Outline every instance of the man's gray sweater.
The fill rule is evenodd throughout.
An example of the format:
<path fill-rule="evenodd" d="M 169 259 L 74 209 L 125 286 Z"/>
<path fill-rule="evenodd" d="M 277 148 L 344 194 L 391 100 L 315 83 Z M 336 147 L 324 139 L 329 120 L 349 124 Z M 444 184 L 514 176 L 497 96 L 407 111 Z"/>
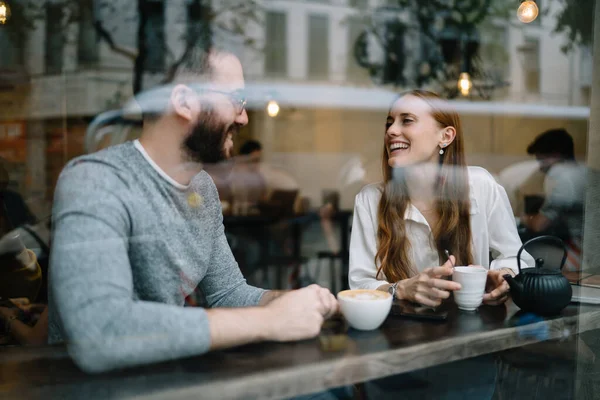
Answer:
<path fill-rule="evenodd" d="M 177 184 L 153 163 L 138 142 L 130 142 L 90 155 L 84 156 L 70 162 L 61 174 L 56 190 L 53 209 L 53 234 L 50 268 L 50 316 L 49 343 L 67 341 L 71 355 L 79 366 L 85 370 L 95 372 L 201 354 L 210 349 L 210 335 L 207 314 L 203 308 L 183 307 L 185 297 L 199 285 L 209 307 L 240 307 L 257 305 L 264 291 L 247 285 L 231 252 L 225 236 L 219 199 L 214 183 L 206 172 L 199 173 L 187 187 Z"/>

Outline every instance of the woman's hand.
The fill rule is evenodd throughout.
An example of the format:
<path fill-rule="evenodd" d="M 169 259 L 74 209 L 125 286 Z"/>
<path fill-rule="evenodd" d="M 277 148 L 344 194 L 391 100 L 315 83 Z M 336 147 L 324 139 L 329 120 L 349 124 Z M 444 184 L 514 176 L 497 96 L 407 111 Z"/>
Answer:
<path fill-rule="evenodd" d="M 503 275 L 509 273 L 514 276 L 513 270 L 504 269 L 499 270 L 488 270 L 485 293 L 483 299 L 483 304 L 494 305 L 498 305 L 502 304 L 508 300 L 510 291 L 510 287 L 503 277 Z"/>
<path fill-rule="evenodd" d="M 445 276 L 451 276 L 453 272 L 454 256 L 450 256 L 450 259 L 443 266 L 428 268 L 416 276 L 399 282 L 397 288 L 397 295 L 400 299 L 404 299 L 430 307 L 436 307 L 440 305 L 442 301 L 450 296 L 450 292 L 456 290 L 461 290 L 461 284 L 441 278 Z"/>

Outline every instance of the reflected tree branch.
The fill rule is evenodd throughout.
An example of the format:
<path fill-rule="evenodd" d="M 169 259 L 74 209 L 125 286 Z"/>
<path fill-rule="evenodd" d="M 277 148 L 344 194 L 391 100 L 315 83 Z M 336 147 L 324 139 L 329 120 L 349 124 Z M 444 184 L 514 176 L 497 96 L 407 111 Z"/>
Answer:
<path fill-rule="evenodd" d="M 104 28 L 101 21 L 97 20 L 94 23 L 95 29 L 99 37 L 107 43 L 111 49 L 111 50 L 128 58 L 134 61 L 138 55 L 138 51 L 135 49 L 127 48 L 127 47 L 116 44 L 110 32 Z"/>

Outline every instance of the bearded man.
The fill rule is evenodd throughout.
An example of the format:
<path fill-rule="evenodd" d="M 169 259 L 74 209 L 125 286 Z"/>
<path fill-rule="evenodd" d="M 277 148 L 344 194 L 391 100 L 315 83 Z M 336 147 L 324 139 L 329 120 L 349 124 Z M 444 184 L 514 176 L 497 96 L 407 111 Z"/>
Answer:
<path fill-rule="evenodd" d="M 337 311 L 337 301 L 328 290 L 315 285 L 288 293 L 263 290 L 247 285 L 226 241 L 216 186 L 202 167 L 230 157 L 235 133 L 248 122 L 243 94 L 244 80 L 240 60 L 228 53 L 212 51 L 207 54 L 194 81 L 180 79 L 166 91 L 167 95 L 146 94 L 148 108 L 141 101 L 144 123 L 140 139 L 75 159 L 65 167 L 58 182 L 53 209 L 53 238 L 51 252 L 49 310 L 49 342 L 67 342 L 70 355 L 81 368 L 92 373 L 202 354 L 208 351 L 264 340 L 287 341 L 310 338 L 318 335 L 323 320 Z M 183 307 L 185 297 L 199 286 L 208 308 Z"/>

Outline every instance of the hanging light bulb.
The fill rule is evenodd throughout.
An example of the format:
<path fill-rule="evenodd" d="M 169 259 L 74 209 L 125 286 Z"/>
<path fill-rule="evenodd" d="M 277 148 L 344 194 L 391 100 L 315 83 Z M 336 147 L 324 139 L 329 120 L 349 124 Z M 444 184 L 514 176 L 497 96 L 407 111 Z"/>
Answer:
<path fill-rule="evenodd" d="M 5 24 L 10 17 L 11 15 L 11 11 L 9 6 L 6 2 L 2 1 L 0 1 L 0 24 Z"/>
<path fill-rule="evenodd" d="M 463 71 L 460 75 L 458 82 L 458 88 L 462 96 L 468 96 L 473 85 L 470 77 L 469 73 Z"/>
<path fill-rule="evenodd" d="M 534 21 L 537 17 L 539 13 L 539 9 L 535 1 L 523 1 L 519 7 L 517 12 L 517 16 L 520 21 L 524 23 L 530 23 Z"/>
<path fill-rule="evenodd" d="M 279 114 L 280 108 L 280 107 L 276 101 L 272 100 L 268 102 L 267 108 L 267 112 L 269 116 L 274 118 L 275 117 Z"/>

